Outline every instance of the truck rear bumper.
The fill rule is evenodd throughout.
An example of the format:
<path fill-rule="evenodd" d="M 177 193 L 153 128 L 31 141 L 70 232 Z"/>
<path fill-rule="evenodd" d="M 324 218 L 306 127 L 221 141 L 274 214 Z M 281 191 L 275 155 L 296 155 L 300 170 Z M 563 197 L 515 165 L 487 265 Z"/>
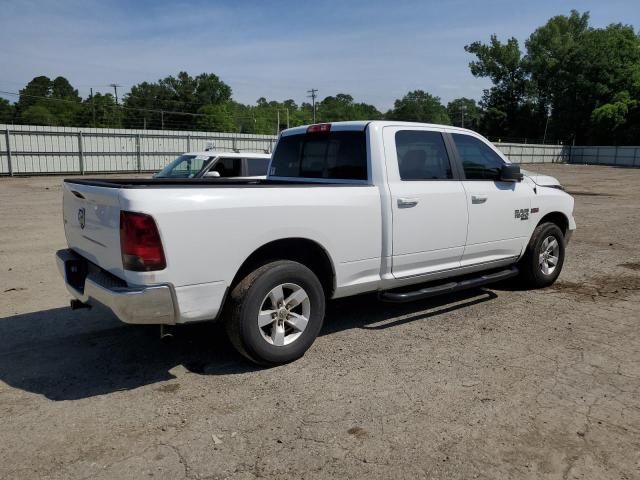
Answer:
<path fill-rule="evenodd" d="M 65 281 L 66 286 L 71 295 L 82 302 L 91 305 L 100 304 L 110 308 L 121 321 L 132 324 L 175 324 L 177 316 L 175 293 L 170 285 L 138 286 L 129 286 L 123 281 L 113 276 L 91 264 L 85 259 L 71 250 L 67 249 L 56 252 L 57 266 Z"/>

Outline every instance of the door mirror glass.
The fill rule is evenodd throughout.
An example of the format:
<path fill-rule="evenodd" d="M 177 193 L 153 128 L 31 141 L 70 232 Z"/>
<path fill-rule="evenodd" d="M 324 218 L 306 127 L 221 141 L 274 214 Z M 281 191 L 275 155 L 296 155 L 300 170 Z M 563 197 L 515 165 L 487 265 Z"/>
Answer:
<path fill-rule="evenodd" d="M 500 173 L 500 181 L 520 182 L 523 178 L 523 174 L 521 173 L 519 165 L 507 164 L 502 166 Z"/>

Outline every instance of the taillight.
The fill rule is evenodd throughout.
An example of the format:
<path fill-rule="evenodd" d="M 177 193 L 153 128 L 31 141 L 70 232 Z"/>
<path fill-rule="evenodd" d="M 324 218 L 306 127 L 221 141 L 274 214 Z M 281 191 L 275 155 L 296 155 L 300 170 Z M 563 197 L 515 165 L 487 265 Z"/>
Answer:
<path fill-rule="evenodd" d="M 150 215 L 133 212 L 121 211 L 120 216 L 120 232 L 121 252 L 124 269 L 134 271 L 146 271 L 161 270 L 166 267 L 166 263 L 161 241 L 157 227 L 154 220 Z"/>
<path fill-rule="evenodd" d="M 329 133 L 331 129 L 331 124 L 329 123 L 322 123 L 320 124 L 316 124 L 310 125 L 307 129 L 307 133 L 309 134 L 316 133 Z"/>

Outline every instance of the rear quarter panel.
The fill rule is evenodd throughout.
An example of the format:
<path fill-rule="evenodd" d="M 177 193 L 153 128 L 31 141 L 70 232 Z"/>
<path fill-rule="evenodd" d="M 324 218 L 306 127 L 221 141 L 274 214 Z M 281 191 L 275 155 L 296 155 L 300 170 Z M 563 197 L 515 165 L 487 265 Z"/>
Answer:
<path fill-rule="evenodd" d="M 123 209 L 151 214 L 155 218 L 162 240 L 168 267 L 160 272 L 127 272 L 127 281 L 139 284 L 172 282 L 176 287 L 221 281 L 229 285 L 242 263 L 259 247 L 274 240 L 297 237 L 313 240 L 327 251 L 334 265 L 338 287 L 345 282 L 358 282 L 358 274 L 352 266 L 363 265 L 362 270 L 379 270 L 381 246 L 381 222 L 380 199 L 377 188 L 373 186 L 293 186 L 289 187 L 189 188 L 123 189 L 121 202 Z"/>

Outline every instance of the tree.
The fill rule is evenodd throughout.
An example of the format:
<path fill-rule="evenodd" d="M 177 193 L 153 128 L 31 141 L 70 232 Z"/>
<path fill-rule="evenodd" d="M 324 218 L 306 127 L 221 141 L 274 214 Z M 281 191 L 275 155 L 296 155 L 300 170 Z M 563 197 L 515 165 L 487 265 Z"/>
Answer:
<path fill-rule="evenodd" d="M 96 93 L 85 100 L 82 105 L 82 108 L 78 115 L 76 123 L 80 126 L 87 126 L 101 128 L 122 128 L 122 110 L 116 106 L 115 99 L 113 95 L 109 93 L 104 94 L 100 93 Z"/>
<path fill-rule="evenodd" d="M 356 103 L 351 95 L 340 93 L 335 96 L 330 96 L 326 97 L 317 104 L 317 118 L 321 121 L 338 121 L 361 120 L 373 120 L 381 118 L 381 114 L 373 105 L 369 105 L 365 103 Z"/>
<path fill-rule="evenodd" d="M 26 124 L 37 125 L 56 125 L 57 121 L 56 117 L 43 105 L 37 104 L 28 107 L 21 112 L 20 121 Z"/>
<path fill-rule="evenodd" d="M 421 90 L 417 90 L 408 93 L 401 99 L 395 100 L 393 109 L 386 113 L 386 118 L 394 120 L 447 124 L 451 123 L 447 113 L 447 109 L 443 106 L 439 97 L 433 96 Z"/>
<path fill-rule="evenodd" d="M 20 92 L 19 100 L 16 106 L 18 121 L 28 124 L 70 126 L 75 124 L 76 118 L 81 108 L 81 99 L 78 95 L 78 91 L 73 88 L 66 78 L 60 76 L 52 81 L 47 76 L 38 76 L 31 80 Z"/>
<path fill-rule="evenodd" d="M 511 137 L 520 136 L 530 136 L 532 132 L 532 124 L 539 124 L 542 120 L 533 114 L 534 109 L 529 101 L 528 95 L 530 88 L 527 72 L 524 67 L 523 56 L 516 38 L 509 38 L 505 44 L 498 40 L 496 35 L 491 35 L 488 45 L 477 41 L 464 47 L 466 51 L 475 55 L 476 59 L 469 64 L 471 72 L 475 77 L 489 77 L 493 83 L 493 87 L 484 91 L 481 106 L 489 113 L 483 119 L 483 123 L 480 128 L 486 135 Z"/>
<path fill-rule="evenodd" d="M 196 127 L 197 121 L 197 116 L 191 115 L 182 115 L 174 112 L 184 112 L 188 114 L 196 114 L 200 108 L 209 105 L 221 105 L 230 100 L 232 92 L 229 86 L 212 73 L 203 73 L 193 78 L 185 72 L 180 72 L 177 77 L 169 76 L 154 83 L 144 82 L 134 86 L 124 99 L 124 105 L 127 109 L 125 119 L 127 126 L 134 128 L 140 128 L 146 123 L 147 128 L 162 128 L 164 124 L 167 128 L 176 129 L 192 129 Z M 152 111 L 160 109 L 163 113 Z"/>
<path fill-rule="evenodd" d="M 198 113 L 206 116 L 197 118 L 197 129 L 202 130 L 220 132 L 232 132 L 236 131 L 236 126 L 233 119 L 233 115 L 230 104 L 226 103 L 225 104 L 215 105 L 207 105 L 199 109 Z"/>
<path fill-rule="evenodd" d="M 447 113 L 453 125 L 477 130 L 479 127 L 481 116 L 481 110 L 475 100 L 463 97 L 452 100 L 452 101 L 447 104 Z"/>
<path fill-rule="evenodd" d="M 578 79 L 575 75 L 580 74 L 583 66 L 580 57 L 581 45 L 588 30 L 589 14 L 580 14 L 573 9 L 568 17 L 561 15 L 553 17 L 544 25 L 535 30 L 526 42 L 527 53 L 524 63 L 535 89 L 536 101 L 540 112 L 551 111 L 549 134 L 554 137 L 568 140 L 575 135 L 577 130 L 585 131 L 588 126 L 589 117 L 592 107 L 588 105 L 590 101 L 579 93 Z M 589 96 L 590 92 L 583 92 Z"/>
<path fill-rule="evenodd" d="M 53 98 L 76 101 L 80 102 L 82 100 L 78 94 L 78 90 L 73 88 L 73 87 L 65 77 L 58 76 L 51 82 L 50 95 Z"/>
<path fill-rule="evenodd" d="M 32 79 L 19 93 L 20 95 L 16 107 L 19 113 L 32 105 L 34 105 L 44 98 L 50 97 L 51 93 L 51 80 L 45 76 L 39 76 Z"/>
<path fill-rule="evenodd" d="M 526 55 L 522 55 L 515 39 L 502 43 L 493 34 L 488 45 L 477 41 L 464 48 L 477 57 L 470 64 L 471 74 L 490 78 L 494 85 L 485 93 L 481 104 L 485 110 L 481 124 L 484 134 L 504 136 L 542 138 L 549 115 L 547 136 L 567 142 L 588 143 L 636 143 L 640 128 L 640 38 L 630 25 L 612 24 L 605 28 L 589 27 L 589 14 L 573 11 L 567 15 L 555 16 L 532 33 L 525 43 Z"/>
<path fill-rule="evenodd" d="M 0 123 L 13 123 L 14 117 L 14 113 L 15 107 L 9 101 L 3 98 L 0 98 Z"/>

